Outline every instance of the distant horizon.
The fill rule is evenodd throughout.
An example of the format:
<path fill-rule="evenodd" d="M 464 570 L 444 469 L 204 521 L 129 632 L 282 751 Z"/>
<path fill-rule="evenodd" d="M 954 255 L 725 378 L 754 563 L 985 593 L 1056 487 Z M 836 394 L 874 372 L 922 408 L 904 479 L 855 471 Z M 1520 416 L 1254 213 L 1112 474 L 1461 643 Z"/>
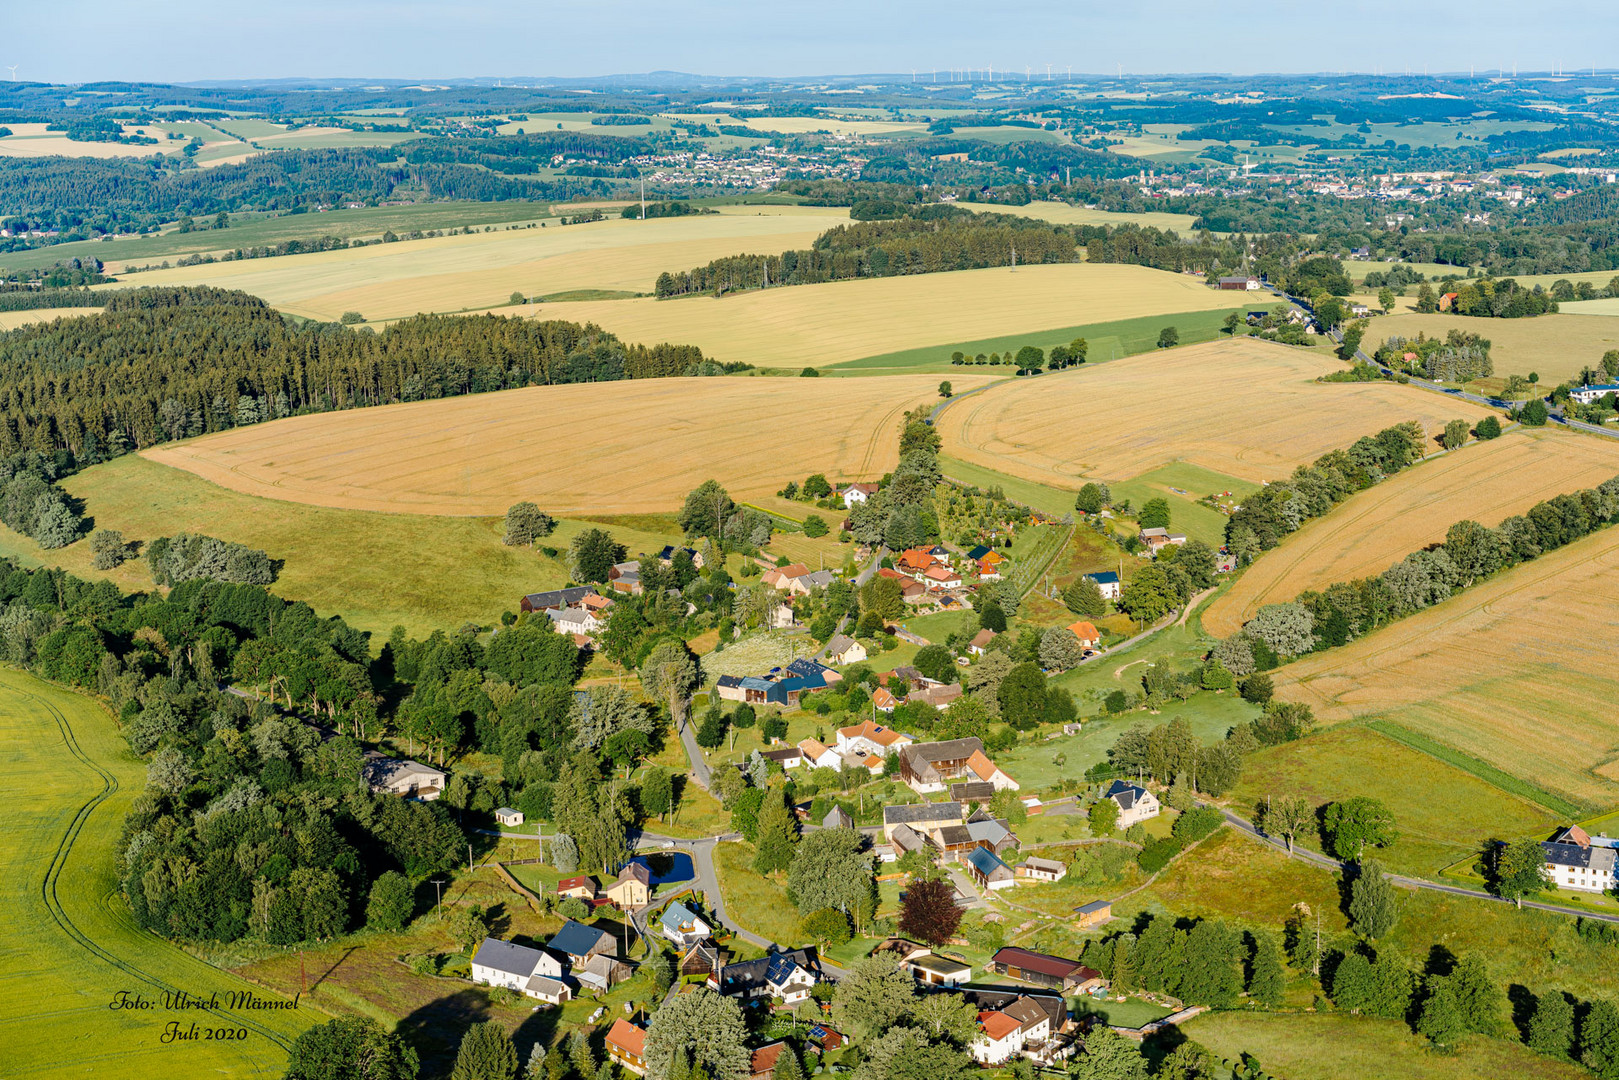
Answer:
<path fill-rule="evenodd" d="M 1411 32 L 1414 10 L 1402 0 L 1350 0 L 1327 9 L 1299 4 L 1270 18 L 1214 10 L 1203 0 L 1144 0 L 1126 9 L 1092 0 L 1034 0 L 1009 18 L 957 0 L 891 0 L 886 5 L 826 0 L 813 12 L 761 9 L 727 0 L 690 0 L 675 21 L 663 10 L 630 0 L 534 3 L 521 0 L 287 0 L 250 11 L 208 0 L 156 0 L 137 7 L 120 0 L 63 0 L 9 12 L 6 45 L 0 45 L 0 80 L 15 63 L 19 80 L 58 86 L 118 80 L 173 85 L 357 79 L 432 83 L 486 80 L 609 81 L 666 72 L 724 81 L 789 81 L 888 78 L 966 68 L 1037 74 L 1083 67 L 1092 75 L 1229 77 L 1396 73 L 1518 70 L 1519 74 L 1613 70 L 1613 43 L 1619 40 L 1619 5 L 1595 0 L 1569 0 L 1553 21 L 1513 0 L 1478 0 L 1456 24 Z M 26 43 L 69 40 L 73 47 L 41 51 Z M 528 74 L 450 74 L 471 68 Z M 363 76 L 329 74 L 358 68 L 380 73 Z"/>

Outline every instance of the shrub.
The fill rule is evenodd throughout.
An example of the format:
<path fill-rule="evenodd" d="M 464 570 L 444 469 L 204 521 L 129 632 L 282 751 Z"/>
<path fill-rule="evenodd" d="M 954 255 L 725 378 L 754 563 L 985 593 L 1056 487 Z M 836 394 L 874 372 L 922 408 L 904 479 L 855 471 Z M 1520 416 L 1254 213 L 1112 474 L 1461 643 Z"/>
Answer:
<path fill-rule="evenodd" d="M 1155 841 L 1145 846 L 1137 857 L 1137 861 L 1142 870 L 1149 874 L 1156 873 L 1169 863 L 1183 848 L 1183 841 L 1175 836 Z"/>
<path fill-rule="evenodd" d="M 1198 841 L 1210 834 L 1225 821 L 1222 812 L 1216 807 L 1200 807 L 1183 812 L 1173 825 L 1174 837 L 1188 844 Z"/>

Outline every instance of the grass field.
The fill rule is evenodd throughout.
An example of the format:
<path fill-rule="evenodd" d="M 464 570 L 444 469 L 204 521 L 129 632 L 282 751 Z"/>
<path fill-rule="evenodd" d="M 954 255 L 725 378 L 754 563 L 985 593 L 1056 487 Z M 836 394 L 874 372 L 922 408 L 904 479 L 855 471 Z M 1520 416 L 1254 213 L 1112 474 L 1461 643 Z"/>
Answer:
<path fill-rule="evenodd" d="M 1505 792 L 1489 783 L 1364 726 L 1339 726 L 1295 742 L 1261 750 L 1250 756 L 1231 798 L 1238 812 L 1247 813 L 1267 796 L 1303 795 L 1315 806 L 1360 794 L 1380 799 L 1391 809 L 1401 833 L 1398 842 L 1375 856 L 1399 872 L 1433 878 L 1446 866 L 1480 851 L 1489 839 L 1545 838 L 1560 819 L 1550 810 Z M 1302 844 L 1320 850 L 1320 838 L 1312 834 L 1301 839 Z"/>
<path fill-rule="evenodd" d="M 1478 334 L 1491 342 L 1491 356 L 1496 376 L 1539 374 L 1541 385 L 1549 388 L 1578 375 L 1583 367 L 1597 367 L 1604 352 L 1619 347 L 1619 319 L 1601 315 L 1559 313 L 1532 318 L 1502 319 L 1433 314 L 1398 314 L 1376 318 L 1370 323 L 1365 342 L 1368 353 L 1390 335 L 1414 339 L 1419 332 L 1442 339 L 1452 328 Z"/>
<path fill-rule="evenodd" d="M 152 449 L 145 456 L 244 493 L 324 506 L 411 514 L 500 515 L 514 502 L 529 498 L 554 513 L 643 513 L 675 510 L 690 490 L 708 478 L 719 479 L 736 498 L 772 494 L 787 481 L 814 469 L 833 479 L 876 479 L 897 464 L 897 427 L 905 410 L 937 399 L 936 384 L 925 375 L 834 384 L 777 378 L 636 379 L 614 384 L 609 392 L 590 384 L 548 386 L 291 418 Z"/>
<path fill-rule="evenodd" d="M 98 258 L 106 264 L 109 273 L 120 274 L 126 265 L 142 266 L 195 253 L 217 252 L 331 235 L 347 238 L 377 238 L 390 229 L 399 235 L 414 230 L 436 230 L 537 221 L 550 218 L 545 204 L 512 201 L 489 203 L 453 202 L 282 215 L 236 215 L 227 230 L 201 229 L 183 234 L 173 227 L 162 233 L 113 239 L 77 241 L 47 248 L 0 253 L 0 268 L 10 269 L 47 267 L 69 258 Z M 134 275 L 122 285 L 138 285 L 159 279 Z M 256 259 L 243 265 L 265 268 L 277 264 Z M 405 246 L 403 250 L 420 241 L 404 241 Z"/>
<path fill-rule="evenodd" d="M 706 296 L 659 302 L 650 298 L 602 303 L 546 304 L 541 316 L 597 323 L 629 340 L 694 342 L 716 359 L 793 368 L 829 366 L 919 347 L 918 342 L 945 346 L 945 358 L 958 342 L 1009 338 L 1022 343 L 1034 340 L 1044 331 L 1174 312 L 1231 309 L 1231 296 L 1206 288 L 1200 279 L 1136 266 L 1078 263 L 1024 266 L 864 279 L 744 292 L 718 299 Z M 698 260 L 675 261 L 676 268 Z"/>
<path fill-rule="evenodd" d="M 1451 524 L 1469 518 L 1491 527 L 1557 494 L 1595 486 L 1619 474 L 1619 443 L 1550 429 L 1516 429 L 1493 441 L 1478 442 L 1419 464 L 1366 491 L 1360 492 L 1264 554 L 1205 613 L 1205 627 L 1223 637 L 1235 632 L 1264 604 L 1289 601 L 1303 591 L 1378 574 L 1413 551 L 1442 540 Z"/>
<path fill-rule="evenodd" d="M 1331 723 L 1359 716 L 1380 716 L 1574 801 L 1606 809 L 1619 800 L 1619 771 L 1611 705 L 1618 689 L 1611 658 L 1619 644 L 1619 620 L 1612 614 L 1619 603 L 1619 531 L 1610 528 L 1504 573 L 1453 598 L 1348 645 L 1287 665 L 1277 675 L 1279 697 L 1311 703 L 1319 718 Z"/>
<path fill-rule="evenodd" d="M 565 551 L 572 536 L 595 523 L 565 520 L 545 542 L 562 550 L 565 557 L 551 560 L 538 551 L 501 545 L 502 519 L 378 513 L 303 505 L 242 495 L 134 454 L 69 477 L 64 484 L 100 526 L 121 529 L 127 538 L 144 542 L 181 531 L 201 532 L 261 549 L 286 562 L 273 589 L 287 599 L 308 601 L 321 615 L 340 614 L 355 626 L 384 637 L 396 623 L 421 636 L 436 628 L 453 630 L 467 621 L 488 626 L 527 593 L 562 586 L 568 578 Z M 20 557 L 26 565 L 60 565 L 86 580 L 109 578 L 128 591 L 152 588 L 147 564 L 137 559 L 109 573 L 92 569 L 88 541 L 47 552 L 12 530 L 0 530 L 0 555 Z M 678 532 L 653 532 L 614 523 L 608 529 L 635 554 L 678 540 Z"/>
<path fill-rule="evenodd" d="M 505 305 L 514 290 L 531 297 L 584 288 L 650 293 L 660 271 L 684 269 L 739 252 L 774 253 L 808 245 L 820 232 L 848 220 L 846 209 L 779 206 L 723 207 L 720 214 L 638 221 L 616 218 L 581 225 L 451 236 L 353 249 L 144 272 L 122 284 L 167 285 L 204 283 L 247 291 L 292 314 L 331 321 L 352 309 L 377 322 L 426 311 L 451 312 Z M 575 318 L 561 310 L 581 306 L 572 303 L 525 309 L 542 318 Z M 683 340 L 670 331 L 655 330 L 656 340 Z"/>
<path fill-rule="evenodd" d="M 1205 1014 L 1182 1026 L 1186 1037 L 1200 1043 L 1219 1056 L 1235 1062 L 1245 1053 L 1252 1054 L 1268 1073 L 1294 1080 L 1362 1080 L 1369 1075 L 1398 1076 L 1405 1080 L 1516 1080 L 1527 1075 L 1551 1080 L 1577 1080 L 1591 1074 L 1572 1063 L 1555 1061 L 1510 1041 L 1471 1036 L 1452 1054 L 1437 1054 L 1403 1022 L 1333 1014 L 1312 1015 L 1218 1012 Z"/>
<path fill-rule="evenodd" d="M 937 424 L 949 454 L 974 464 L 1053 486 L 1076 490 L 1088 477 L 1120 482 L 1178 460 L 1252 482 L 1279 479 L 1328 450 L 1347 445 L 1390 424 L 1415 419 L 1431 432 L 1456 415 L 1475 421 L 1487 413 L 1482 409 L 1411 392 L 1389 383 L 1315 383 L 1314 378 L 1343 366 L 1321 353 L 1245 338 L 1163 351 L 1087 370 L 1082 368 L 994 387 L 946 411 Z"/>
<path fill-rule="evenodd" d="M 1087 363 L 1098 363 L 1155 350 L 1160 331 L 1171 324 L 1178 329 L 1182 345 L 1215 340 L 1223 335 L 1223 322 L 1229 310 L 1217 309 L 1150 315 L 1137 318 L 1051 329 L 1028 335 L 1008 335 L 971 341 L 927 346 L 867 357 L 827 369 L 829 374 L 882 374 L 923 370 L 947 374 L 958 372 L 990 372 L 1011 376 L 1017 368 L 1004 366 L 951 365 L 951 355 L 958 350 L 969 356 L 1013 353 L 1026 344 L 1046 349 L 1084 337 L 1088 344 Z M 1240 313 L 1244 308 L 1228 309 Z"/>
<path fill-rule="evenodd" d="M 5 1074 L 34 1077 L 105 1075 L 136 1078 L 215 1075 L 274 1077 L 285 1069 L 285 1049 L 302 1029 L 327 1018 L 306 1001 L 296 1010 L 165 1011 L 161 994 L 174 989 L 205 997 L 214 992 L 253 991 L 272 1001 L 280 996 L 206 964 L 136 926 L 118 894 L 119 840 L 125 811 L 145 787 L 145 766 L 129 752 L 104 709 L 84 698 L 57 689 L 18 671 L 0 670 L 0 724 L 9 772 L 4 801 L 9 838 L 0 855 L 8 886 L 0 895 L 0 913 L 8 930 L 0 988 L 0 1034 L 6 1044 Z M 245 1040 L 160 1043 L 170 1020 L 210 1028 L 246 1028 Z M 108 1007 L 120 990 L 153 1002 L 148 1010 L 115 1010 Z"/>
<path fill-rule="evenodd" d="M 1110 491 L 1115 502 L 1128 499 L 1138 510 L 1149 499 L 1161 497 L 1169 502 L 1171 513 L 1170 527 L 1218 548 L 1225 543 L 1224 530 L 1228 519 L 1226 515 L 1197 501 L 1204 496 L 1229 492 L 1241 498 L 1258 489 L 1258 485 L 1227 476 L 1186 462 L 1177 462 L 1146 472 L 1127 481 L 1111 483 Z"/>

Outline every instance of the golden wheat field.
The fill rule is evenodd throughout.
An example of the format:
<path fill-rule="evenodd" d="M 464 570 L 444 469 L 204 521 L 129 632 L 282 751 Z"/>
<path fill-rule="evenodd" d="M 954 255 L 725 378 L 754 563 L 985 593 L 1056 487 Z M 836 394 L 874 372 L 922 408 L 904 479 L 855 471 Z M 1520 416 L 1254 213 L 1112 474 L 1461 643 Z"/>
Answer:
<path fill-rule="evenodd" d="M 919 346 L 973 340 L 1159 314 L 1222 309 L 1232 305 L 1231 295 L 1206 288 L 1198 278 L 1135 266 L 1076 263 L 999 268 L 835 282 L 739 293 L 719 299 L 705 296 L 659 301 L 651 299 L 546 304 L 543 316 L 596 323 L 628 340 L 692 342 L 717 359 L 786 367 L 825 366 Z"/>
<path fill-rule="evenodd" d="M 1543 787 L 1581 800 L 1608 805 L 1619 799 L 1619 731 L 1613 723 L 1613 703 L 1619 692 L 1613 658 L 1619 647 L 1619 529 L 1610 528 L 1505 573 L 1454 598 L 1347 645 L 1288 665 L 1277 673 L 1278 697 L 1311 704 L 1318 718 L 1331 723 L 1369 715 L 1383 717 L 1462 750 Z"/>
<path fill-rule="evenodd" d="M 149 459 L 190 471 L 237 492 L 335 508 L 440 515 L 494 515 L 520 500 L 532 500 L 553 513 L 623 514 L 670 510 L 706 478 L 718 479 L 738 498 L 767 494 L 812 471 L 847 479 L 875 479 L 897 464 L 898 425 L 905 410 L 937 401 L 937 380 L 926 375 L 832 382 L 784 378 L 655 379 L 526 388 L 471 396 L 297 417 L 232 430 L 143 452 Z M 970 376 L 960 384 L 966 389 L 988 380 Z"/>
<path fill-rule="evenodd" d="M 1264 604 L 1289 601 L 1303 591 L 1323 588 L 1332 583 L 1378 574 L 1410 552 L 1442 540 L 1451 523 L 1470 519 L 1491 526 L 1557 494 L 1595 486 L 1619 474 L 1619 444 L 1604 439 L 1549 429 L 1534 431 L 1518 428 L 1493 441 L 1475 443 L 1428 460 L 1354 496 L 1324 516 L 1309 523 L 1261 558 L 1203 612 L 1204 628 L 1222 637 L 1235 632 Z"/>
<path fill-rule="evenodd" d="M 1619 319 L 1596 314 L 1572 314 L 1560 313 L 1520 319 L 1488 319 L 1442 314 L 1399 314 L 1373 319 L 1365 337 L 1368 351 L 1390 336 L 1413 338 L 1423 332 L 1429 337 L 1444 337 L 1452 328 L 1478 334 L 1492 342 L 1491 355 L 1496 376 L 1539 374 L 1541 385 L 1549 387 L 1578 376 L 1583 367 L 1597 367 L 1605 351 L 1619 348 Z"/>
<path fill-rule="evenodd" d="M 1487 410 L 1387 383 L 1315 383 L 1314 378 L 1344 366 L 1326 354 L 1245 338 L 1157 352 L 1007 384 L 967 399 L 944 413 L 938 426 L 949 453 L 972 463 L 1033 481 L 1073 489 L 1090 477 L 1120 482 L 1173 461 L 1186 461 L 1226 475 L 1257 482 L 1284 478 L 1297 466 L 1392 424 L 1414 419 L 1432 433 L 1457 416 L 1476 422 Z"/>
<path fill-rule="evenodd" d="M 823 230 L 848 222 L 847 209 L 784 206 L 730 206 L 718 214 L 637 221 L 614 217 L 594 223 L 439 237 L 410 242 L 144 272 L 127 276 L 121 286 L 207 284 L 247 291 L 288 313 L 329 321 L 354 310 L 374 322 L 425 312 L 453 312 L 505 305 L 514 291 L 530 297 L 580 290 L 651 292 L 659 272 L 684 269 L 735 253 L 774 253 L 809 245 Z M 573 305 L 543 304 L 522 309 L 544 318 L 563 317 L 556 309 Z"/>
<path fill-rule="evenodd" d="M 78 307 L 76 308 L 52 308 L 5 312 L 0 312 L 0 330 L 10 330 L 35 323 L 52 321 L 61 318 L 74 318 L 101 313 L 101 309 L 94 307 Z"/>

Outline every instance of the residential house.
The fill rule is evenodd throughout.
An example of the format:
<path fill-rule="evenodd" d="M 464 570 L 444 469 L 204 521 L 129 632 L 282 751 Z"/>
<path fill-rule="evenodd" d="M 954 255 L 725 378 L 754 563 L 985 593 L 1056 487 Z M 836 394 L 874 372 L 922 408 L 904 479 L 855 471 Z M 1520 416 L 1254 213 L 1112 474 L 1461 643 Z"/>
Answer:
<path fill-rule="evenodd" d="M 820 825 L 822 829 L 847 828 L 854 828 L 854 822 L 851 815 L 841 806 L 837 804 L 833 804 L 821 821 Z"/>
<path fill-rule="evenodd" d="M 884 757 L 891 751 L 897 751 L 915 742 L 911 737 L 892 728 L 868 720 L 858 725 L 837 729 L 836 750 L 845 754 L 859 751 Z"/>
<path fill-rule="evenodd" d="M 1082 576 L 1096 584 L 1104 599 L 1117 601 L 1122 596 L 1122 586 L 1118 572 L 1106 571 L 1083 575 Z"/>
<path fill-rule="evenodd" d="M 1104 796 L 1113 800 L 1119 807 L 1118 828 L 1122 829 L 1157 816 L 1161 808 L 1157 797 L 1142 787 L 1123 780 L 1115 780 Z"/>
<path fill-rule="evenodd" d="M 1015 875 L 1019 880 L 1034 883 L 1052 883 L 1062 880 L 1066 875 L 1068 866 L 1060 861 L 1031 856 L 1015 867 Z"/>
<path fill-rule="evenodd" d="M 947 566 L 936 564 L 925 571 L 923 575 L 924 581 L 928 588 L 938 590 L 960 589 L 963 582 L 960 574 Z"/>
<path fill-rule="evenodd" d="M 615 603 L 612 599 L 593 592 L 580 599 L 579 605 L 593 612 L 600 618 L 605 619 L 605 613 L 611 610 Z"/>
<path fill-rule="evenodd" d="M 589 876 L 582 875 L 562 879 L 559 883 L 557 889 L 559 898 L 575 897 L 589 902 L 595 899 L 598 890 L 595 880 Z"/>
<path fill-rule="evenodd" d="M 1003 1013 L 1018 1023 L 1023 1042 L 1021 1054 L 1049 1067 L 1073 1051 L 1072 1040 L 1062 1032 L 1068 1024 L 1067 1000 L 1062 995 L 1034 992 L 973 988 L 960 991 L 963 997 L 981 1012 L 992 1011 Z"/>
<path fill-rule="evenodd" d="M 373 792 L 390 794 L 433 802 L 439 797 L 447 783 L 447 773 L 412 760 L 389 758 L 371 750 L 364 755 L 363 776 Z"/>
<path fill-rule="evenodd" d="M 795 595 L 808 595 L 812 590 L 829 586 L 837 578 L 832 570 L 819 570 L 805 573 L 787 581 L 786 588 L 789 593 Z"/>
<path fill-rule="evenodd" d="M 645 1030 L 622 1018 L 616 1018 L 605 1037 L 605 1046 L 610 1059 L 628 1072 L 638 1076 L 644 1076 L 646 1071 L 645 1054 Z"/>
<path fill-rule="evenodd" d="M 877 711 L 885 713 L 892 713 L 897 706 L 898 701 L 894 694 L 885 687 L 878 687 L 873 692 L 871 697 L 873 708 Z"/>
<path fill-rule="evenodd" d="M 1223 291 L 1256 291 L 1260 289 L 1260 282 L 1258 278 L 1244 275 L 1237 276 L 1223 276 L 1218 279 L 1218 288 Z"/>
<path fill-rule="evenodd" d="M 708 985 L 722 994 L 746 998 L 757 997 L 780 997 L 789 1004 L 804 1000 L 815 983 L 819 965 L 814 949 L 794 949 L 771 954 L 751 960 L 726 964 L 708 980 Z"/>
<path fill-rule="evenodd" d="M 1458 296 L 1457 292 L 1448 292 L 1443 294 L 1438 298 L 1437 309 L 1440 312 L 1447 312 L 1451 310 Z"/>
<path fill-rule="evenodd" d="M 854 483 L 840 488 L 838 494 L 847 509 L 851 509 L 857 504 L 866 502 L 870 496 L 876 494 L 879 489 L 879 485 L 872 483 Z"/>
<path fill-rule="evenodd" d="M 980 749 L 969 757 L 967 763 L 968 772 L 979 780 L 990 783 L 1000 790 L 1019 790 L 1021 785 L 993 763 Z"/>
<path fill-rule="evenodd" d="M 740 702 L 746 701 L 746 692 L 743 687 L 744 677 L 735 675 L 720 675 L 716 681 L 716 693 L 721 700 Z"/>
<path fill-rule="evenodd" d="M 1369 306 L 1363 303 L 1350 303 L 1350 315 L 1355 318 L 1366 318 L 1371 314 L 1371 310 Z"/>
<path fill-rule="evenodd" d="M 997 635 L 995 631 L 986 628 L 980 630 L 970 641 L 967 646 L 967 650 L 971 655 L 980 656 L 985 654 L 989 645 Z"/>
<path fill-rule="evenodd" d="M 1007 888 L 1016 884 L 1015 875 L 1011 868 L 987 847 L 976 847 L 967 853 L 963 861 L 970 877 L 981 888 L 996 890 Z"/>
<path fill-rule="evenodd" d="M 864 662 L 867 658 L 867 651 L 861 643 L 844 634 L 835 634 L 827 644 L 827 656 L 835 664 L 846 665 Z"/>
<path fill-rule="evenodd" d="M 990 1066 L 1004 1064 L 1019 1054 L 1024 1046 L 1020 1022 L 1005 1013 L 998 1011 L 983 1011 L 978 1014 L 980 1033 L 969 1046 L 972 1056 L 981 1065 Z"/>
<path fill-rule="evenodd" d="M 805 738 L 798 743 L 798 749 L 806 765 L 811 768 L 831 768 L 836 769 L 841 767 L 841 759 L 835 751 L 813 738 Z"/>
<path fill-rule="evenodd" d="M 995 817 L 983 809 L 970 816 L 963 827 L 975 846 L 986 848 L 999 856 L 1019 846 L 1019 841 L 1007 820 Z"/>
<path fill-rule="evenodd" d="M 892 687 L 903 685 L 908 692 L 921 689 L 931 683 L 916 667 L 909 665 L 903 665 L 895 668 L 891 671 L 879 676 L 884 685 Z"/>
<path fill-rule="evenodd" d="M 938 560 L 924 548 L 913 548 L 902 552 L 898 558 L 894 560 L 895 568 L 901 572 L 919 579 L 931 568 L 938 564 Z"/>
<path fill-rule="evenodd" d="M 643 862 L 632 861 L 622 868 L 616 880 L 606 888 L 605 893 L 608 899 L 621 910 L 635 910 L 650 904 L 652 889 L 650 868 Z"/>
<path fill-rule="evenodd" d="M 588 635 L 596 633 L 605 625 L 605 621 L 594 611 L 581 605 L 577 607 L 570 607 L 558 609 L 548 609 L 546 613 L 554 624 L 557 632 L 575 635 Z"/>
<path fill-rule="evenodd" d="M 783 1052 L 791 1053 L 786 1042 L 778 1040 L 752 1051 L 749 1067 L 749 1080 L 773 1080 L 778 1061 Z"/>
<path fill-rule="evenodd" d="M 613 937 L 604 931 L 569 919 L 547 944 L 548 949 L 566 958 L 577 972 L 591 957 L 599 955 L 611 955 L 615 945 Z"/>
<path fill-rule="evenodd" d="M 997 581 L 1002 580 L 1003 576 L 1001 572 L 1002 561 L 998 558 L 994 562 L 987 559 L 981 561 L 976 564 L 979 580 L 984 581 Z"/>
<path fill-rule="evenodd" d="M 1571 826 L 1560 830 L 1550 840 L 1540 843 L 1546 858 L 1546 869 L 1553 886 L 1575 891 L 1604 892 L 1615 885 L 1616 842 L 1600 836 L 1595 842 L 1581 827 Z"/>
<path fill-rule="evenodd" d="M 806 658 L 794 659 L 786 668 L 789 675 L 807 678 L 819 676 L 825 684 L 829 686 L 842 681 L 842 675 L 834 669 L 815 660 Z"/>
<path fill-rule="evenodd" d="M 659 920 L 659 930 L 665 938 L 681 948 L 687 948 L 708 938 L 712 932 L 712 927 L 682 903 L 677 900 L 666 908 Z"/>
<path fill-rule="evenodd" d="M 781 567 L 777 567 L 765 570 L 761 577 L 762 583 L 769 587 L 785 591 L 789 589 L 790 582 L 808 573 L 808 567 L 802 563 L 794 563 Z"/>
<path fill-rule="evenodd" d="M 883 825 L 885 842 L 895 843 L 895 829 L 903 825 L 919 834 L 924 834 L 949 825 L 963 825 L 966 817 L 962 804 L 958 802 L 940 802 L 891 806 L 885 807 L 883 813 Z"/>
<path fill-rule="evenodd" d="M 1099 900 L 1081 906 L 1075 909 L 1075 924 L 1077 929 L 1086 929 L 1110 921 L 1112 917 L 1111 902 L 1106 900 Z"/>
<path fill-rule="evenodd" d="M 681 959 L 679 970 L 681 976 L 698 976 L 715 977 L 730 961 L 730 951 L 717 945 L 710 940 L 697 943 L 690 948 Z"/>
<path fill-rule="evenodd" d="M 958 683 L 930 685 L 929 686 L 911 693 L 908 699 L 911 702 L 924 703 L 941 710 L 964 694 L 964 687 Z"/>
<path fill-rule="evenodd" d="M 1167 529 L 1160 527 L 1152 527 L 1141 530 L 1140 536 L 1143 542 L 1147 544 L 1150 550 L 1155 553 L 1162 548 L 1168 545 L 1184 545 L 1187 538 L 1184 534 L 1170 533 Z"/>
<path fill-rule="evenodd" d="M 585 597 L 598 594 L 595 587 L 587 585 L 525 595 L 520 602 L 520 611 L 525 612 L 547 611 L 576 605 L 582 602 Z"/>
<path fill-rule="evenodd" d="M 878 846 L 879 850 L 886 847 L 892 854 L 893 858 L 884 858 L 883 861 L 892 861 L 909 852 L 922 850 L 928 846 L 929 840 L 906 823 L 897 823 L 889 837 L 890 843 Z"/>
<path fill-rule="evenodd" d="M 1603 383 L 1571 389 L 1569 393 L 1569 398 L 1583 405 L 1589 405 L 1608 395 L 1619 393 L 1619 383 Z"/>
<path fill-rule="evenodd" d="M 1101 974 L 1075 960 L 1040 953 L 1014 946 L 1006 946 L 997 951 L 986 966 L 993 972 L 1067 993 L 1075 992 L 1100 983 Z"/>
<path fill-rule="evenodd" d="M 513 827 L 523 825 L 526 817 L 523 812 L 507 807 L 500 807 L 493 812 L 498 824 L 504 827 Z"/>
<path fill-rule="evenodd" d="M 1100 647 L 1101 635 L 1097 628 L 1089 621 L 1081 620 L 1071 624 L 1067 627 L 1076 637 L 1084 649 L 1094 651 Z"/>
<path fill-rule="evenodd" d="M 494 938 L 485 938 L 471 960 L 471 978 L 474 983 L 509 988 L 554 1004 L 568 1000 L 569 992 L 562 982 L 563 966 L 558 957 L 545 949 L 524 946 Z"/>
<path fill-rule="evenodd" d="M 800 767 L 805 761 L 801 750 L 794 746 L 782 749 L 763 751 L 762 755 L 766 760 L 774 762 L 779 765 L 785 770 Z"/>
<path fill-rule="evenodd" d="M 906 784 L 920 795 L 943 791 L 949 781 L 967 776 L 971 772 L 968 762 L 974 753 L 982 754 L 983 744 L 979 738 L 964 738 L 939 742 L 914 744 L 900 751 L 900 775 Z"/>
<path fill-rule="evenodd" d="M 671 566 L 673 558 L 677 552 L 684 551 L 690 558 L 694 567 L 699 570 L 704 568 L 705 562 L 704 556 L 696 550 L 691 548 L 678 548 L 672 545 L 666 545 L 659 553 L 657 557 L 661 565 L 667 568 Z"/>

